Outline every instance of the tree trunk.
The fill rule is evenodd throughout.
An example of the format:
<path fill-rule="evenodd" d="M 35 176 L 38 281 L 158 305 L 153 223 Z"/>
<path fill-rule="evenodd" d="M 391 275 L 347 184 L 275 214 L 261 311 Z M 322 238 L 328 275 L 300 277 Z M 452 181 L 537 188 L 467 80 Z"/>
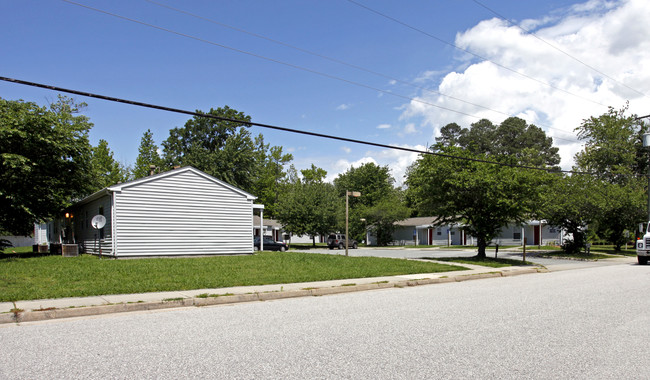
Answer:
<path fill-rule="evenodd" d="M 316 248 L 315 239 L 315 235 L 312 235 L 312 239 L 313 247 Z"/>
<path fill-rule="evenodd" d="M 480 258 L 486 258 L 486 251 L 487 243 L 485 238 L 483 238 L 479 237 L 478 239 L 477 237 L 478 252 L 477 257 Z"/>

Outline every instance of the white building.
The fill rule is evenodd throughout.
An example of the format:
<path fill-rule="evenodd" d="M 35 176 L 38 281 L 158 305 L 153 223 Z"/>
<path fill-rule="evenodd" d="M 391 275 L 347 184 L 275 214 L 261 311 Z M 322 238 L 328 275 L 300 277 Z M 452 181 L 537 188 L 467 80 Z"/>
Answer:
<path fill-rule="evenodd" d="M 183 255 L 253 254 L 253 208 L 263 208 L 253 203 L 256 197 L 192 167 L 185 167 L 125 183 L 113 185 L 91 195 L 75 204 L 66 211 L 66 216 L 48 224 L 48 239 L 50 243 L 79 243 L 83 251 L 97 254 L 101 244 L 102 254 L 117 257 Z M 91 221 L 95 215 L 103 215 L 106 220 L 105 226 L 99 230 L 92 228 Z"/>
<path fill-rule="evenodd" d="M 393 244 L 398 245 L 477 245 L 476 239 L 463 231 L 461 225 L 431 226 L 435 217 L 415 217 L 396 222 L 397 227 L 393 235 Z M 523 224 L 511 224 L 503 228 L 500 233 L 491 243 L 503 245 L 523 245 L 525 240 L 527 245 L 560 245 L 564 237 L 561 228 L 547 225 L 542 221 L 528 221 Z M 369 233 L 369 241 L 371 245 L 376 245 L 376 237 Z"/>

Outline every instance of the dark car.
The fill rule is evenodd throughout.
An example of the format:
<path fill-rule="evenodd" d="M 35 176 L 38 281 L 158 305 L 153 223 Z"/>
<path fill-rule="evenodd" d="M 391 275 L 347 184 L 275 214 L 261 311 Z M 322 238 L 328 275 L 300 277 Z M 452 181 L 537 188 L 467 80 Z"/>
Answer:
<path fill-rule="evenodd" d="M 275 242 L 272 238 L 268 236 L 264 236 L 263 245 L 263 250 L 278 251 L 285 252 L 289 247 L 283 242 Z M 260 250 L 260 237 L 255 235 L 254 240 L 254 248 L 256 251 Z"/>
<path fill-rule="evenodd" d="M 329 249 L 337 248 L 340 249 L 345 249 L 345 244 L 346 238 L 345 234 L 330 234 L 327 239 L 327 245 Z M 348 239 L 348 248 L 356 249 L 358 247 L 358 243 L 353 239 Z"/>

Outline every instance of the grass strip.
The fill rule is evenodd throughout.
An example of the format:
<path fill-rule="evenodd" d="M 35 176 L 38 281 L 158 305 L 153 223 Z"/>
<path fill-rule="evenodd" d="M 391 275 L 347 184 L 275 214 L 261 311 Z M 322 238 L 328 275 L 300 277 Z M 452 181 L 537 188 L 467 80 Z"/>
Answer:
<path fill-rule="evenodd" d="M 530 265 L 530 263 L 519 260 L 499 258 L 492 258 L 488 257 L 484 258 L 472 257 L 447 257 L 445 258 L 426 258 L 432 260 L 459 263 L 478 265 L 495 268 L 515 266 Z"/>
<path fill-rule="evenodd" d="M 554 258 L 567 259 L 572 259 L 589 260 L 596 261 L 600 259 L 609 259 L 617 257 L 622 257 L 620 256 L 601 253 L 592 253 L 588 254 L 584 253 L 575 254 L 571 254 L 563 252 L 544 252 L 536 256 L 539 257 Z"/>
<path fill-rule="evenodd" d="M 291 283 L 423 273 L 447 272 L 466 269 L 459 266 L 408 260 L 367 257 L 348 257 L 336 255 L 312 254 L 300 252 L 262 252 L 254 255 L 183 258 L 153 258 L 124 260 L 104 259 L 88 255 L 75 257 L 43 256 L 24 258 L 0 254 L 0 302 L 39 299 L 182 290 L 217 288 L 240 286 Z"/>

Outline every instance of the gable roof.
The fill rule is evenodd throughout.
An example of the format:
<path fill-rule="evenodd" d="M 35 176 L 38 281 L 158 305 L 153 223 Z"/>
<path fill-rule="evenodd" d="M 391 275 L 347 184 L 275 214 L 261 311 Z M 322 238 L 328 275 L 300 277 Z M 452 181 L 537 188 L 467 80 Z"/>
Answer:
<path fill-rule="evenodd" d="M 431 226 L 431 225 L 435 219 L 435 217 L 431 216 L 429 217 L 417 217 L 409 218 L 399 221 L 395 222 L 395 225 L 407 227 L 408 226 Z"/>
<path fill-rule="evenodd" d="M 191 172 L 232 191 L 246 197 L 249 200 L 255 200 L 257 197 L 236 187 L 214 177 L 191 166 L 187 166 L 185 167 L 179 168 L 126 182 L 113 185 L 100 190 L 75 203 L 75 205 L 79 205 L 87 203 L 114 192 L 118 192 L 126 188 L 139 185 L 145 183 L 187 172 Z"/>

